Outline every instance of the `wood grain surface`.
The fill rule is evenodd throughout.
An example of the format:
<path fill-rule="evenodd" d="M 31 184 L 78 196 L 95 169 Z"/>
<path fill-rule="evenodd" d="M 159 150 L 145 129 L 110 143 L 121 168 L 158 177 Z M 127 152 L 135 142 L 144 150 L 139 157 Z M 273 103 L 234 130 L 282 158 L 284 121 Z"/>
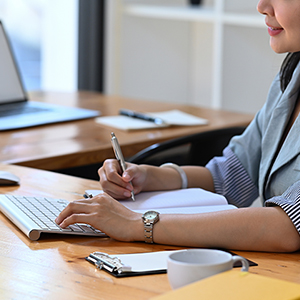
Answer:
<path fill-rule="evenodd" d="M 61 235 L 44 235 L 39 241 L 31 241 L 0 212 L 0 299 L 53 299 L 57 300 L 76 299 L 106 299 L 111 300 L 126 299 L 148 299 L 171 290 L 166 274 L 121 278 L 116 278 L 101 270 L 97 270 L 93 265 L 84 260 L 93 251 L 101 251 L 109 254 L 128 253 L 139 253 L 166 250 L 181 249 L 183 248 L 165 245 L 151 245 L 143 243 L 129 243 L 119 242 L 109 238 L 78 237 Z M 0 165 L 0 170 L 10 171 L 21 178 L 21 185 L 12 187 L 0 187 L 0 194 L 31 195 L 63 198 L 71 201 L 81 198 L 85 189 L 100 189 L 99 182 L 30 168 L 11 165 Z M 232 251 L 256 262 L 258 266 L 250 267 L 250 272 L 293 282 L 300 283 L 300 253 L 268 253 L 236 251 Z"/>
<path fill-rule="evenodd" d="M 120 108 L 137 109 L 144 112 L 150 112 L 177 109 L 209 120 L 209 124 L 200 126 L 181 126 L 169 128 L 132 131 L 126 131 L 115 129 L 96 123 L 94 118 L 90 119 L 41 126 L 18 130 L 0 132 L 0 162 L 14 164 L 48 170 L 54 170 L 98 163 L 102 163 L 105 159 L 113 157 L 113 152 L 111 147 L 110 134 L 112 130 L 116 133 L 125 157 L 129 157 L 141 150 L 155 143 L 190 134 L 227 127 L 247 125 L 254 116 L 250 115 L 191 106 L 122 98 L 115 96 L 106 96 L 99 93 L 90 92 L 57 93 L 51 92 L 32 92 L 29 99 L 69 106 L 100 110 L 103 116 L 117 115 Z"/>

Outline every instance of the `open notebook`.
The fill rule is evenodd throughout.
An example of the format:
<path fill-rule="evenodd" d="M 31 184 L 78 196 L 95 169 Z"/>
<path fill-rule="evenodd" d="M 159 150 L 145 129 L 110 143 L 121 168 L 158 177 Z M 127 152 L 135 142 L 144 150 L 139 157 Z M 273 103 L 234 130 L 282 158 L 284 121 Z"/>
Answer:
<path fill-rule="evenodd" d="M 119 201 L 125 206 L 134 211 L 143 213 L 147 210 L 155 210 L 161 213 L 200 213 L 218 211 L 223 210 L 236 209 L 236 206 L 229 204 L 224 196 L 198 188 L 188 188 L 190 189 L 185 189 L 166 191 L 145 192 L 135 195 L 136 201 L 129 200 Z M 86 193 L 94 196 L 103 192 L 100 190 L 87 190 Z"/>

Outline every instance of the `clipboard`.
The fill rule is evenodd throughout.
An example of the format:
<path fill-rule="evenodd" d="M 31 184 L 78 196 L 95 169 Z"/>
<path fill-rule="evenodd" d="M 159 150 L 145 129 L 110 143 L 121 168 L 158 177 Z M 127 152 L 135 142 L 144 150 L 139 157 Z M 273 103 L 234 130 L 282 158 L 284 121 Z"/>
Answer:
<path fill-rule="evenodd" d="M 86 260 L 93 264 L 98 268 L 107 272 L 116 277 L 124 277 L 144 275 L 157 274 L 161 274 L 166 273 L 167 269 L 167 257 L 172 253 L 179 250 L 174 251 L 162 251 L 146 253 L 120 254 L 116 256 L 101 252 L 94 252 L 89 255 Z"/>
<path fill-rule="evenodd" d="M 181 250 L 172 250 L 168 251 L 163 251 L 143 253 L 124 254 L 114 255 L 108 255 L 107 253 L 99 252 L 93 252 L 85 259 L 89 262 L 95 265 L 99 269 L 103 270 L 107 272 L 115 277 L 124 277 L 145 275 L 158 274 L 163 274 L 167 272 L 167 259 L 169 255 L 176 252 Z M 257 264 L 249 260 L 249 266 L 253 266 L 257 265 Z M 241 267 L 238 265 L 234 265 L 234 267 Z M 234 255 L 234 254 L 228 251 L 227 252 Z"/>

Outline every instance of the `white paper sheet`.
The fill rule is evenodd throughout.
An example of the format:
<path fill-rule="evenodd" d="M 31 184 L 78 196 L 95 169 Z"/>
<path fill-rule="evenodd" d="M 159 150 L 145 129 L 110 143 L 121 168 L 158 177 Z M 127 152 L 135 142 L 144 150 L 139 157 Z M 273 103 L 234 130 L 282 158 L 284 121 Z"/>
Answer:
<path fill-rule="evenodd" d="M 153 113 L 148 113 L 149 115 L 158 117 L 164 120 L 167 123 L 165 124 L 158 125 L 152 122 L 142 120 L 121 115 L 113 116 L 105 116 L 96 118 L 96 122 L 110 127 L 117 128 L 123 130 L 133 130 L 146 129 L 167 127 L 176 125 L 177 126 L 188 126 L 203 125 L 208 124 L 208 120 L 177 110 L 172 110 L 170 111 L 159 112 Z"/>

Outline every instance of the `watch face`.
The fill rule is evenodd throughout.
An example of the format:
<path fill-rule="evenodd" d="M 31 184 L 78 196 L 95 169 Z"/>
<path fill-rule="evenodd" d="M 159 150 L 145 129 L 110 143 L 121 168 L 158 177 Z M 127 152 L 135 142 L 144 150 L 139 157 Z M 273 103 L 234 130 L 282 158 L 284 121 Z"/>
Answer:
<path fill-rule="evenodd" d="M 156 218 L 158 214 L 157 212 L 153 211 L 149 211 L 145 213 L 144 216 L 145 219 L 152 220 Z"/>

